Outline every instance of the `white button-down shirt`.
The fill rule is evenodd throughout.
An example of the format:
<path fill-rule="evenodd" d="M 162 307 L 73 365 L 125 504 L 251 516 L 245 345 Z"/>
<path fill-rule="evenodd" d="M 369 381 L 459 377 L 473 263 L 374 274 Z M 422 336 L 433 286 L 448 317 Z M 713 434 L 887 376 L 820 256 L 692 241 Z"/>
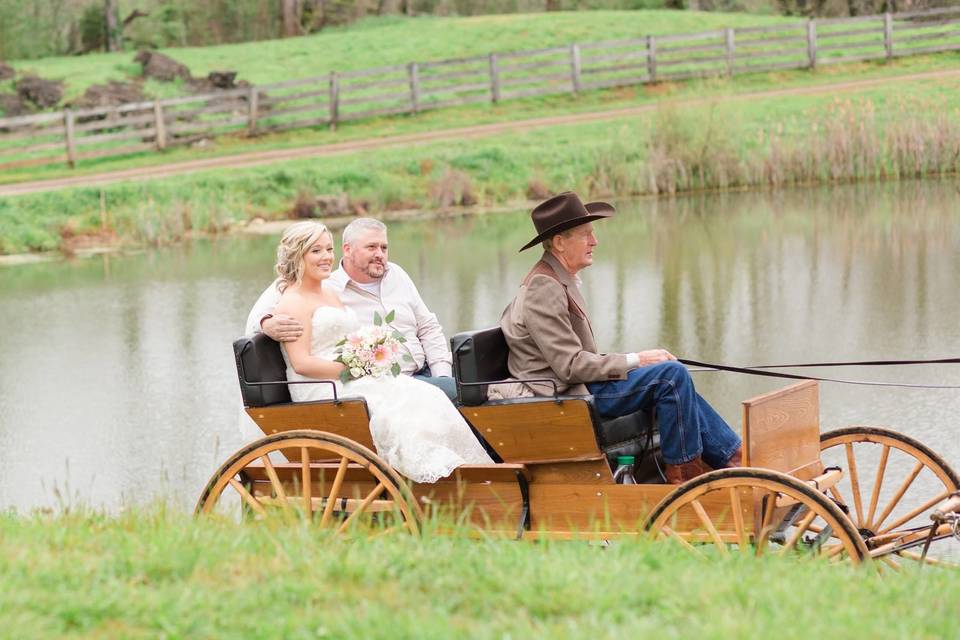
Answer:
<path fill-rule="evenodd" d="M 427 307 L 412 280 L 404 270 L 394 263 L 388 263 L 384 276 L 380 281 L 380 295 L 364 290 L 348 276 L 341 264 L 326 282 L 346 306 L 356 313 L 361 323 L 373 324 L 375 312 L 384 317 L 393 310 L 395 316 L 391 325 L 407 339 L 404 345 L 414 362 L 401 362 L 402 371 L 407 374 L 414 374 L 428 364 L 433 376 L 452 376 L 452 360 L 447 341 L 437 318 Z M 248 316 L 246 328 L 246 335 L 260 332 L 260 321 L 278 305 L 280 295 L 275 282 L 262 293 Z"/>

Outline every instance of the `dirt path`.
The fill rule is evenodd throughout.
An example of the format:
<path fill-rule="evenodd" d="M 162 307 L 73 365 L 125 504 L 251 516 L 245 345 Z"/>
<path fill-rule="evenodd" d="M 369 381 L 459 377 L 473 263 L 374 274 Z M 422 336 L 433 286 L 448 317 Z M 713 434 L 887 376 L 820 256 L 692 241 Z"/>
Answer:
<path fill-rule="evenodd" d="M 362 150 L 423 144 L 443 140 L 459 140 L 561 125 L 617 119 L 651 111 L 662 105 L 689 106 L 711 102 L 733 102 L 794 95 L 816 95 L 854 92 L 894 82 L 898 83 L 931 79 L 960 78 L 960 70 L 943 70 L 836 83 L 752 92 L 736 95 L 663 101 L 632 107 L 602 111 L 546 117 L 384 137 L 289 149 L 250 152 L 233 155 L 179 162 L 162 165 L 113 171 L 96 174 L 19 183 L 0 186 L 0 197 L 57 190 L 80 186 L 97 186 L 123 181 L 138 181 L 173 176 L 211 169 L 236 168 L 247 168 L 283 161 L 341 154 Z"/>

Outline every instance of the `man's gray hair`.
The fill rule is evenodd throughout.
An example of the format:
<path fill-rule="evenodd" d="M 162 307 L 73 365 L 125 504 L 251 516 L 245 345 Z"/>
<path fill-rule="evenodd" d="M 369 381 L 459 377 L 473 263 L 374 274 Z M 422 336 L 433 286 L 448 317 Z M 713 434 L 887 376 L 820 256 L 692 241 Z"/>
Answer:
<path fill-rule="evenodd" d="M 386 233 L 388 228 L 381 221 L 371 218 L 357 218 L 348 224 L 344 229 L 342 233 L 342 245 L 352 245 L 362 233 L 369 231 L 376 231 Z"/>

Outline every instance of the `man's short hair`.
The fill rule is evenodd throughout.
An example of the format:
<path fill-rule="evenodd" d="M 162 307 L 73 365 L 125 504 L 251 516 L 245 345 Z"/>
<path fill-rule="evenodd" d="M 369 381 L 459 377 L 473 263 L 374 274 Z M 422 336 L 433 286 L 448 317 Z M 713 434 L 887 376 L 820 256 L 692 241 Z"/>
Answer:
<path fill-rule="evenodd" d="M 542 241 L 542 245 L 545 251 L 552 251 L 552 241 L 554 237 L 558 236 L 565 237 L 569 237 L 572 233 L 577 227 L 572 227 L 572 228 L 561 231 L 546 238 Z"/>
<path fill-rule="evenodd" d="M 348 224 L 344 229 L 342 233 L 342 245 L 353 245 L 359 236 L 365 232 L 370 231 L 387 232 L 387 227 L 381 221 L 371 218 L 357 218 Z"/>

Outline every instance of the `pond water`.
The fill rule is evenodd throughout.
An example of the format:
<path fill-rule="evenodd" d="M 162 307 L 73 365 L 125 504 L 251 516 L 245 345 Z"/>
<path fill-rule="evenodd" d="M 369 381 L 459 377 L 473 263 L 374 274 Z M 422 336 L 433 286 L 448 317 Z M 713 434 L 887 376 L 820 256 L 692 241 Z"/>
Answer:
<path fill-rule="evenodd" d="M 27 509 L 83 503 L 111 510 L 160 498 L 190 509 L 212 471 L 244 441 L 237 423 L 240 404 L 231 348 L 257 295 L 270 281 L 276 237 L 230 237 L 138 254 L 0 268 L 0 508 Z M 599 345 L 606 350 L 635 350 L 659 346 L 691 359 L 742 365 L 810 361 L 933 358 L 957 355 L 960 311 L 960 213 L 956 180 L 652 200 L 617 201 L 617 217 L 595 224 L 600 242 L 594 266 L 582 273 Z M 410 273 L 448 333 L 494 325 L 538 251 L 516 252 L 533 235 L 526 211 L 513 213 L 391 225 L 390 256 Z M 955 467 L 960 467 L 960 391 L 823 384 L 820 392 L 823 429 L 849 424 L 888 425 L 926 442 Z M 739 426 L 740 401 L 784 384 L 770 379 L 710 372 L 695 374 L 700 390 L 734 426 Z M 857 368 L 809 371 L 816 374 L 862 379 L 960 385 L 960 365 L 926 365 L 879 369 Z"/>

